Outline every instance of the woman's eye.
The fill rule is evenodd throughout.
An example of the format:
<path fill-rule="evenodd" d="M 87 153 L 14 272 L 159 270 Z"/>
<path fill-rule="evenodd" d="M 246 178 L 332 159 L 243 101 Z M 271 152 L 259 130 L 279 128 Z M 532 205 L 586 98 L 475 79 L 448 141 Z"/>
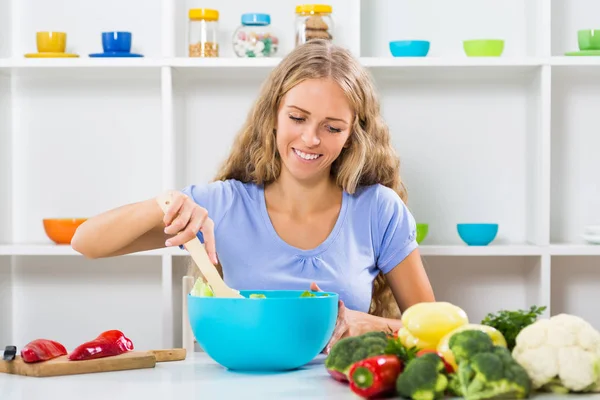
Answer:
<path fill-rule="evenodd" d="M 297 117 L 290 115 L 289 118 L 298 123 L 301 122 L 302 122 L 306 119 L 299 117 Z"/>
<path fill-rule="evenodd" d="M 341 132 L 341 129 L 333 128 L 335 127 L 328 126 L 327 129 L 332 133 L 337 133 Z"/>

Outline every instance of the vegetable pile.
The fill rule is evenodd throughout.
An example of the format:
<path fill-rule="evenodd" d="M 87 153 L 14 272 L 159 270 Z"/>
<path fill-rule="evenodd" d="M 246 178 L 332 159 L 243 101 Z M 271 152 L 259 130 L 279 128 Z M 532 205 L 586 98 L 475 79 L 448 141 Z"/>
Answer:
<path fill-rule="evenodd" d="M 429 302 L 413 305 L 402 314 L 402 328 L 396 332 L 369 332 L 359 336 L 344 338 L 335 343 L 325 361 L 325 368 L 334 379 L 347 385 L 351 391 L 363 398 L 377 398 L 393 396 L 416 400 L 435 400 L 450 396 L 473 400 L 508 398 L 519 399 L 528 398 L 535 392 L 577 393 L 600 392 L 600 333 L 582 318 L 565 313 L 548 318 L 540 318 L 547 307 L 533 306 L 525 310 L 504 310 L 487 314 L 479 324 L 470 323 L 464 310 L 448 302 Z"/>

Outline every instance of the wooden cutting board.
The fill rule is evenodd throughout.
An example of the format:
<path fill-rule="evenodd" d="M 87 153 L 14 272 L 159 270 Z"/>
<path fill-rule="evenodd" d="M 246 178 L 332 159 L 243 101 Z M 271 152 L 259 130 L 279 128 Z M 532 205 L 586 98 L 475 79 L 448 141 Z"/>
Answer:
<path fill-rule="evenodd" d="M 185 359 L 186 355 L 186 349 L 166 349 L 162 350 L 140 351 L 132 351 L 119 355 L 89 360 L 75 361 L 68 360 L 66 355 L 47 361 L 35 363 L 25 363 L 20 356 L 16 356 L 15 359 L 10 361 L 0 360 L 0 373 L 4 373 L 27 376 L 38 377 L 45 377 L 82 374 L 115 371 L 149 368 L 154 368 L 157 362 L 176 361 Z"/>

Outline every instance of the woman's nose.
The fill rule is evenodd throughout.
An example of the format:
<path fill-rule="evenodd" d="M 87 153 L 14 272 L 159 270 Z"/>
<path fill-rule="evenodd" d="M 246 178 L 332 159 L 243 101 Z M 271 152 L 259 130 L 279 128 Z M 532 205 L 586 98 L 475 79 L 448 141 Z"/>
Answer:
<path fill-rule="evenodd" d="M 320 140 L 317 132 L 316 129 L 308 129 L 304 131 L 303 132 L 301 138 L 304 144 L 308 147 L 312 147 L 317 146 L 320 144 Z"/>

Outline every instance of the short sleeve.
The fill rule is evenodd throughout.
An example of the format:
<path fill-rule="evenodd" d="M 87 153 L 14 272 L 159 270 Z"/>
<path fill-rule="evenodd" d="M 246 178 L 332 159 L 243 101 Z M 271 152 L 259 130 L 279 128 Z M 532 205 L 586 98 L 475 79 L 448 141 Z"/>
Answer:
<path fill-rule="evenodd" d="M 376 223 L 376 232 L 377 236 L 375 242 L 378 247 L 376 250 L 378 268 L 385 274 L 389 272 L 409 255 L 412 251 L 418 247 L 416 240 L 416 223 L 414 218 L 402 200 L 394 190 L 384 186 L 380 186 L 377 195 L 376 207 L 372 208 L 377 212 L 373 219 Z"/>
<path fill-rule="evenodd" d="M 233 185 L 230 181 L 216 181 L 207 184 L 197 185 L 190 185 L 182 189 L 181 192 L 188 196 L 197 204 L 204 208 L 208 211 L 208 216 L 214 221 L 214 229 L 217 230 L 220 222 L 229 210 L 234 199 L 235 193 Z M 204 243 L 202 232 L 198 232 L 198 237 L 201 242 Z"/>

